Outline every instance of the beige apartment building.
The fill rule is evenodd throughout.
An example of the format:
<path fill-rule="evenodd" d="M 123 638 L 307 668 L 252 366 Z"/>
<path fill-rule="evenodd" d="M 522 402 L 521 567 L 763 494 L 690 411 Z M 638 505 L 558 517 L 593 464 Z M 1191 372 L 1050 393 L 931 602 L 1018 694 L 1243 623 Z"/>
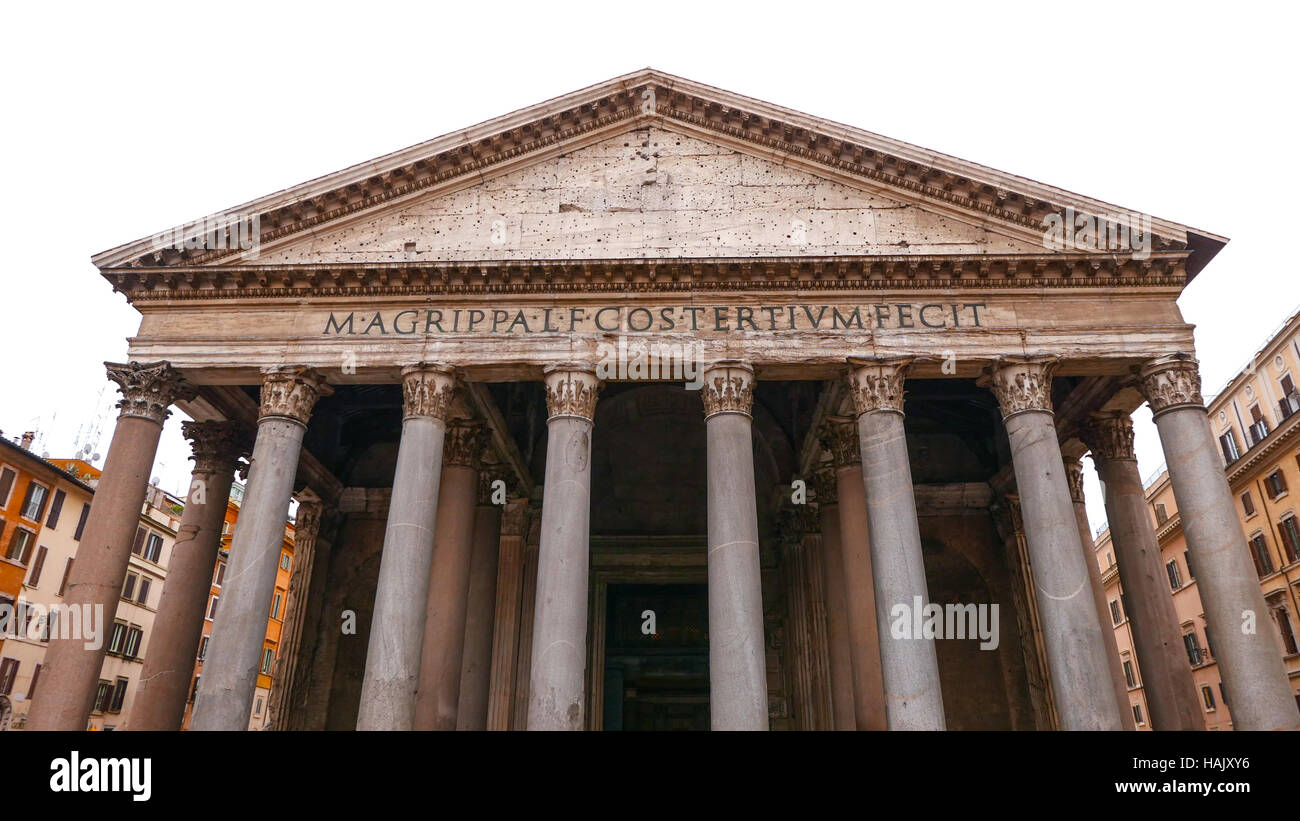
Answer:
<path fill-rule="evenodd" d="M 1274 633 L 1292 689 L 1300 703 L 1300 522 L 1296 519 L 1300 506 L 1289 490 L 1300 489 L 1300 398 L 1295 386 L 1300 376 L 1300 313 L 1293 314 L 1208 406 L 1211 428 L 1218 441 L 1225 472 L 1246 539 L 1244 546 L 1259 577 L 1267 612 L 1256 615 L 1253 628 Z M 1208 730 L 1232 730 L 1231 693 L 1223 685 L 1215 652 L 1215 639 L 1207 623 L 1197 584 L 1196 568 L 1188 551 L 1168 471 L 1162 468 L 1144 487 L 1194 684 Z M 1150 729 L 1149 713 L 1128 610 L 1109 530 L 1101 532 L 1095 547 L 1135 724 L 1140 729 Z M 1251 628 L 1247 616 L 1242 627 Z"/>
<path fill-rule="evenodd" d="M 15 476 L 9 485 L 27 484 L 22 497 L 45 500 L 36 516 L 16 517 L 10 541 L 31 542 L 27 550 L 9 549 L 1 559 L 9 569 L 22 574 L 19 588 L 3 592 L 5 600 L 25 601 L 30 608 L 27 629 L 7 632 L 0 654 L 6 672 L 0 685 L 8 702 L 8 728 L 21 730 L 34 699 L 40 696 L 40 676 L 50 634 L 59 634 L 58 613 L 49 608 L 62 604 L 100 471 L 82 460 L 45 460 L 23 447 L 6 441 L 0 455 L 0 469 Z M 182 509 L 180 501 L 156 486 L 150 486 L 140 514 L 128 566 L 115 615 L 106 615 L 101 637 L 107 649 L 100 672 L 88 729 L 112 730 L 125 724 L 138 683 Z"/>

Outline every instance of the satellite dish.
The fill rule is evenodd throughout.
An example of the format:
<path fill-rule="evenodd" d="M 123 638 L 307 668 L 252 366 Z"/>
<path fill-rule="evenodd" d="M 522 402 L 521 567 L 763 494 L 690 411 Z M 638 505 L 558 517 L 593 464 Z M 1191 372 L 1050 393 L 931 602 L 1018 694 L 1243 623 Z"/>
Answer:
<path fill-rule="evenodd" d="M 95 454 L 91 457 L 91 461 L 94 462 L 98 461 L 102 458 L 100 453 L 93 453 Z"/>

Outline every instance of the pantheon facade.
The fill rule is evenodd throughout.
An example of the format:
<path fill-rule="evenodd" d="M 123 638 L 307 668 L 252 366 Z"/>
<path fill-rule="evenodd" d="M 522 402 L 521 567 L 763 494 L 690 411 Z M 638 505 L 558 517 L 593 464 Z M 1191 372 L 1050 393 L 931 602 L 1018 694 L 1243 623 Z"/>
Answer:
<path fill-rule="evenodd" d="M 391 154 L 97 255 L 94 264 L 143 316 L 126 363 L 108 363 L 121 413 L 64 600 L 115 609 L 163 422 L 173 406 L 189 415 L 195 474 L 129 728 L 177 729 L 191 697 L 194 730 L 247 727 L 288 510 L 296 498 L 296 557 L 270 709 L 274 729 L 1132 729 L 1083 506 L 1080 458 L 1089 453 L 1099 469 L 1155 728 L 1203 727 L 1132 448 L 1131 411 L 1148 402 L 1154 414 L 1238 729 L 1297 728 L 1300 718 L 1270 631 L 1250 626 L 1267 613 L 1206 417 L 1192 334 L 1175 301 L 1228 240 L 973 163 L 659 72 L 644 69 Z M 103 653 L 72 639 L 52 640 L 29 728 L 85 729 Z M 231 481 L 244 468 L 248 479 L 200 683 L 190 680 Z M 996 613 L 992 639 L 952 634 L 953 614 Z"/>

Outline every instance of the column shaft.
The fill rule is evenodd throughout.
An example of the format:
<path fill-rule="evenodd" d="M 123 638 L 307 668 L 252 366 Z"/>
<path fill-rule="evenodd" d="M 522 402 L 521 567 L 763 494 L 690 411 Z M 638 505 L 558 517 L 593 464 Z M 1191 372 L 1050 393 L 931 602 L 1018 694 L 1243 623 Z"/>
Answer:
<path fill-rule="evenodd" d="M 327 388 L 320 376 L 304 368 L 270 368 L 262 385 L 262 408 L 246 491 L 233 538 L 221 600 L 210 638 L 203 676 L 190 724 L 192 730 L 245 730 L 248 726 L 268 619 L 306 424 L 315 401 Z"/>
<path fill-rule="evenodd" d="M 991 384 L 1001 406 L 1009 441 L 1056 704 L 1063 730 L 1120 730 L 1122 726 L 1109 673 L 1109 663 L 1083 554 L 1078 524 L 1069 492 L 1051 408 L 1051 362 L 1037 359 L 1006 359 L 992 368 Z"/>
<path fill-rule="evenodd" d="M 488 717 L 498 554 L 500 534 L 501 507 L 484 500 L 480 488 L 480 503 L 475 513 L 467 611 L 456 729 L 461 730 L 486 730 Z"/>
<path fill-rule="evenodd" d="M 929 601 L 903 417 L 903 387 L 907 362 L 852 360 L 851 386 L 858 415 L 861 466 L 867 513 L 871 568 L 874 574 L 875 608 L 887 722 L 889 730 L 942 730 L 946 727 L 935 640 L 912 633 L 896 635 L 891 626 L 896 608 L 913 613 L 916 601 L 926 605 Z"/>
<path fill-rule="evenodd" d="M 547 368 L 548 438 L 530 670 L 530 691 L 527 721 L 528 730 L 581 730 L 585 726 L 584 711 L 589 546 L 591 430 L 599 384 L 592 371 L 570 366 Z"/>
<path fill-rule="evenodd" d="M 523 613 L 522 598 L 523 594 L 524 536 L 527 500 L 517 500 L 510 503 L 502 517 L 495 589 L 495 615 L 493 621 L 492 663 L 487 730 L 510 731 L 512 708 L 515 698 L 515 674 Z"/>
<path fill-rule="evenodd" d="M 710 708 L 712 730 L 765 730 L 769 728 L 761 582 L 751 417 L 753 370 L 739 363 L 719 363 L 705 370 L 702 395 L 706 412 Z"/>
<path fill-rule="evenodd" d="M 233 480 L 236 460 L 248 446 L 238 424 L 226 422 L 186 422 L 183 429 L 193 445 L 195 463 L 191 487 L 169 563 L 166 583 L 163 587 L 127 728 L 131 730 L 179 731 L 182 724 Z"/>
<path fill-rule="evenodd" d="M 193 396 L 193 389 L 168 364 L 108 364 L 109 377 L 120 385 L 123 397 L 118 406 L 121 411 L 62 602 L 81 611 L 82 625 L 96 625 L 102 634 L 94 638 L 87 627 L 81 635 L 50 639 L 43 661 L 40 696 L 33 701 L 26 728 L 36 730 L 85 730 L 93 705 L 96 689 L 125 576 L 162 429 L 172 401 Z"/>
<path fill-rule="evenodd" d="M 1300 715 L 1269 620 L 1258 579 L 1249 557 L 1243 532 L 1204 409 L 1196 360 L 1184 354 L 1155 360 L 1140 371 L 1142 391 L 1151 405 L 1165 455 L 1184 534 L 1197 574 L 1197 584 L 1208 628 L 1212 631 L 1221 679 L 1226 687 L 1234 728 L 1243 730 L 1300 729 Z"/>
<path fill-rule="evenodd" d="M 836 730 L 856 730 L 852 660 L 849 646 L 847 605 L 839 528 L 838 505 L 823 501 L 819 503 L 825 578 L 827 635 L 832 702 L 833 726 Z"/>

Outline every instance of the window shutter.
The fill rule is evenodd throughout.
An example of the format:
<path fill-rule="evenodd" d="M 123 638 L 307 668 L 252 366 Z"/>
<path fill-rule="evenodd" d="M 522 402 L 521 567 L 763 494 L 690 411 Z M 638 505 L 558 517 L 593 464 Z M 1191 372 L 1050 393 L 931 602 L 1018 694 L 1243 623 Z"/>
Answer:
<path fill-rule="evenodd" d="M 4 468 L 0 473 L 0 505 L 2 505 L 7 501 L 13 486 L 17 474 L 12 469 Z"/>
<path fill-rule="evenodd" d="M 137 530 L 132 549 L 132 553 L 136 555 L 140 554 L 142 550 L 146 534 L 145 528 L 141 527 L 137 529 Z"/>
<path fill-rule="evenodd" d="M 32 679 L 30 683 L 26 697 L 29 701 L 34 697 L 42 668 L 42 664 L 37 664 L 34 671 Z"/>
<path fill-rule="evenodd" d="M 33 587 L 38 587 L 40 578 L 48 551 L 45 546 L 40 546 L 30 572 L 28 584 Z"/>
<path fill-rule="evenodd" d="M 151 584 L 149 579 L 142 577 L 140 581 L 139 592 L 137 599 L 138 603 L 147 606 L 149 593 Z"/>
<path fill-rule="evenodd" d="M 66 497 L 66 492 L 62 490 L 58 490 L 55 494 L 46 523 L 46 526 L 52 529 L 56 529 Z"/>
<path fill-rule="evenodd" d="M 1295 389 L 1291 378 L 1289 374 L 1282 376 L 1281 382 L 1282 392 L 1285 397 L 1295 392 Z"/>
<path fill-rule="evenodd" d="M 73 558 L 69 558 L 66 563 L 64 573 L 58 590 L 58 594 L 61 598 L 64 595 L 74 560 Z"/>
<path fill-rule="evenodd" d="M 90 503 L 84 503 L 82 508 L 77 526 L 73 538 L 78 541 L 81 540 L 91 507 Z"/>
<path fill-rule="evenodd" d="M 1253 500 L 1249 491 L 1242 494 L 1241 498 L 1243 509 L 1247 516 L 1253 516 L 1255 513 L 1255 509 L 1253 504 Z"/>

